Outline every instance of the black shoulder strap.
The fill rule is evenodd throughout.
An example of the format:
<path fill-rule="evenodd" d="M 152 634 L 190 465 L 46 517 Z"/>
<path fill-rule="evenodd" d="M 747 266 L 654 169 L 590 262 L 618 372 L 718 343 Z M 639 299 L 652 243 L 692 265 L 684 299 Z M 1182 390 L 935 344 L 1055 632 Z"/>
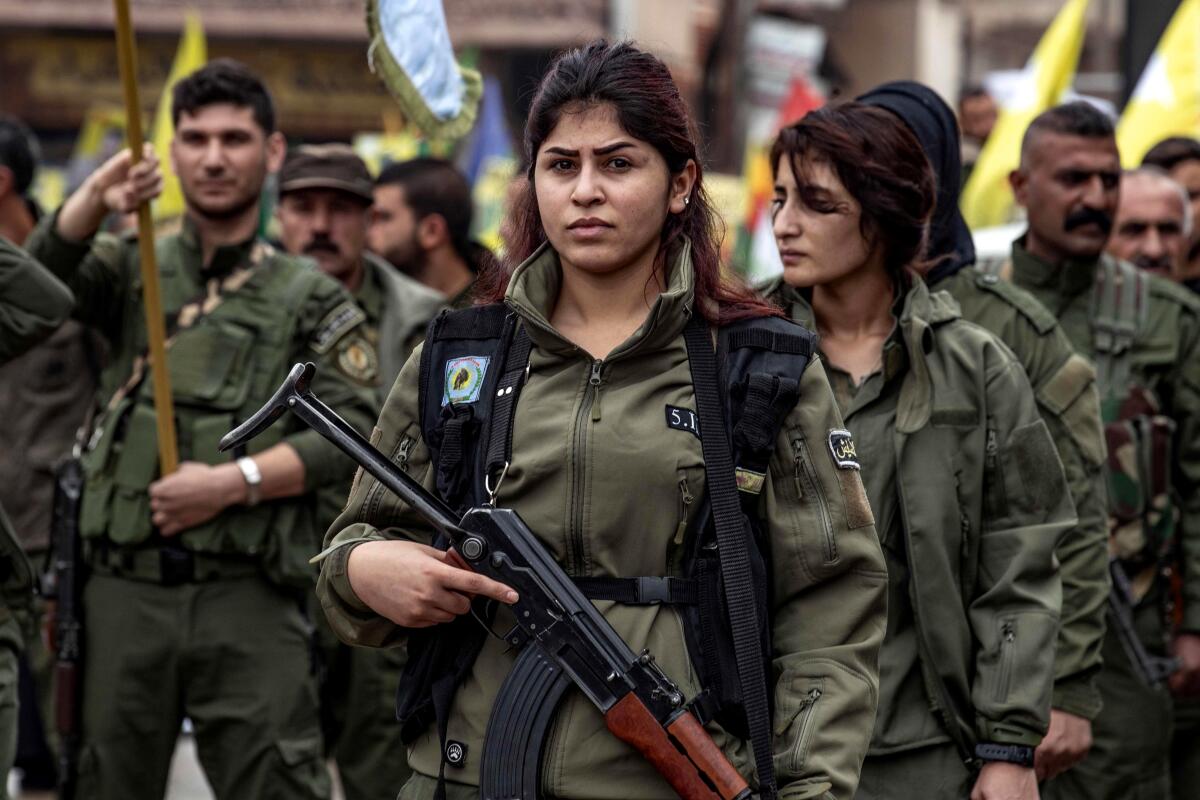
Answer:
<path fill-rule="evenodd" d="M 484 464 L 485 490 L 494 505 L 495 494 L 511 460 L 513 427 L 516 405 L 528 373 L 532 343 L 525 326 L 519 323 L 513 314 L 504 336 L 500 350 L 505 352 L 501 376 L 497 386 L 485 439 L 487 446 Z"/>
<path fill-rule="evenodd" d="M 684 332 L 699 418 L 707 487 L 717 541 L 739 681 L 759 780 L 759 794 L 766 800 L 774 800 L 777 792 L 773 766 L 772 731 L 757 604 L 752 583 L 748 549 L 752 546 L 735 481 L 730 441 L 720 393 L 720 381 L 715 354 L 707 325 L 699 314 L 693 314 Z"/>

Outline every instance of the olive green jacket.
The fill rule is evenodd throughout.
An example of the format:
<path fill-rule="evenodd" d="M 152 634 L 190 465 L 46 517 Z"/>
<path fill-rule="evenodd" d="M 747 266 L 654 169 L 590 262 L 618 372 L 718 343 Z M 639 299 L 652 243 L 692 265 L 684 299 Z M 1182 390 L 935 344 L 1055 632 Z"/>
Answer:
<path fill-rule="evenodd" d="M 1182 512 L 1179 528 L 1182 572 L 1184 577 L 1182 630 L 1200 634 L 1200 299 L 1185 288 L 1162 278 L 1149 276 L 1149 298 L 1145 319 L 1132 344 L 1130 361 L 1133 379 L 1153 392 L 1163 405 L 1162 413 L 1175 420 L 1174 463 L 1170 479 Z M 1100 260 L 1072 261 L 1055 267 L 1030 255 L 1019 240 L 1013 246 L 1011 280 L 1030 293 L 1054 315 L 1077 351 L 1090 360 L 1095 358 L 1092 322 L 1093 289 Z"/>
<path fill-rule="evenodd" d="M 1062 592 L 1054 551 L 1060 536 L 1075 523 L 1074 510 L 1054 444 L 1036 408 L 1034 394 L 1019 362 L 1001 341 L 983 329 L 962 319 L 957 303 L 945 293 L 933 293 L 915 279 L 898 322 L 910 364 L 900 388 L 894 437 L 898 500 L 910 572 L 908 591 L 913 609 L 928 699 L 950 734 L 968 753 L 978 741 L 1036 746 L 1048 727 Z M 812 308 L 801 291 L 781 283 L 771 297 L 802 324 L 812 325 Z"/>
<path fill-rule="evenodd" d="M 1057 550 L 1063 587 L 1063 605 L 1056 654 L 1053 707 L 1092 720 L 1102 707 L 1094 676 L 1101 667 L 1100 651 L 1105 629 L 1105 615 L 1109 584 L 1108 559 L 1108 519 L 1104 470 L 1104 440 L 1093 368 L 1078 354 L 1052 314 L 1026 292 L 974 267 L 966 267 L 932 285 L 930 290 L 947 292 L 959 303 L 964 318 L 989 330 L 1007 344 L 1023 366 L 1036 395 L 1038 409 L 1055 442 L 1066 475 L 1079 522 L 1063 538 Z"/>
<path fill-rule="evenodd" d="M 68 318 L 75 300 L 69 289 L 33 257 L 0 236 L 0 363 L 6 362 L 48 337 Z"/>
<path fill-rule="evenodd" d="M 74 300 L 69 289 L 31 256 L 5 239 L 0 238 L 0 364 L 5 363 L 51 335 L 70 313 Z M 20 647 L 19 626 L 13 623 L 13 609 L 27 607 L 32 599 L 33 585 L 33 571 L 1 506 L 0 508 L 0 642 L 15 649 Z"/>
<path fill-rule="evenodd" d="M 222 435 L 261 407 L 298 360 L 318 363 L 315 391 L 354 426 L 366 431 L 374 409 L 370 395 L 377 357 L 360 330 L 364 316 L 339 283 L 257 239 L 217 248 L 205 266 L 195 229 L 186 222 L 181 233 L 156 240 L 163 310 L 172 333 L 167 352 L 180 459 L 216 464 L 232 458 L 215 447 Z M 147 346 L 137 243 L 133 238 L 96 237 L 94 241 L 71 242 L 56 232 L 57 213 L 44 219 L 29 240 L 29 248 L 76 293 L 75 318 L 99 330 L 110 346 L 110 359 L 100 377 L 100 399 L 105 407 L 82 461 L 86 477 L 79 530 L 85 539 L 103 539 L 119 547 L 134 547 L 153 542 L 147 488 L 158 476 L 157 437 L 150 379 L 129 389 L 130 378 Z M 293 447 L 305 467 L 304 494 L 252 506 L 233 506 L 177 537 L 182 546 L 199 553 L 258 557 L 272 579 L 301 585 L 311 583 L 306 552 L 319 537 L 317 505 L 323 492 L 345 493 L 354 464 L 321 436 L 293 419 L 257 438 L 247 449 L 251 455 L 282 441 Z M 220 304 L 212 305 L 217 279 L 224 294 Z M 200 312 L 188 323 L 180 311 L 186 307 Z"/>
<path fill-rule="evenodd" d="M 384 402 L 401 368 L 417 344 L 423 340 L 427 325 L 447 304 L 441 294 L 402 273 L 384 260 L 370 253 L 363 253 L 364 277 L 355 298 L 366 314 L 366 326 L 378 349 L 379 363 L 376 391 L 379 407 Z"/>
<path fill-rule="evenodd" d="M 499 489 L 498 504 L 517 510 L 569 574 L 589 576 L 659 576 L 679 573 L 684 531 L 703 503 L 705 476 L 700 440 L 692 432 L 669 428 L 664 407 L 696 408 L 682 331 L 693 308 L 693 274 L 686 248 L 673 262 L 667 290 L 655 300 L 642 327 L 599 362 L 555 332 L 548 321 L 562 278 L 556 254 L 546 247 L 515 270 L 505 303 L 523 320 L 533 342 L 529 376 L 516 411 L 512 463 Z M 877 659 L 885 625 L 886 571 L 857 471 L 837 468 L 826 439 L 842 423 L 821 364 L 813 362 L 801 379 L 801 401 L 789 414 L 777 440 L 760 508 L 771 539 L 775 765 L 783 798 L 852 798 L 872 727 L 878 688 Z M 601 714 L 578 692 L 570 692 L 559 711 L 543 757 L 543 792 L 561 798 L 670 798 L 674 792 L 646 761 L 607 731 Z M 317 592 L 335 631 L 346 643 L 388 647 L 405 641 L 405 631 L 369 610 L 355 595 L 345 570 L 354 543 L 384 538 L 430 541 L 430 531 L 402 504 L 360 474 L 346 510 L 329 533 Z M 446 768 L 448 780 L 477 785 L 482 741 L 493 702 L 517 655 L 490 637 L 455 698 L 448 725 L 448 738 L 468 745 L 466 765 Z M 670 606 L 624 606 L 602 601 L 596 605 L 635 651 L 646 647 L 689 698 L 699 691 L 677 610 Z M 429 455 L 420 433 L 418 405 L 419 350 L 403 369 L 373 435 L 379 447 L 428 488 L 435 485 Z M 409 763 L 421 774 L 436 776 L 441 759 L 437 733 L 432 728 L 412 744 Z M 752 775 L 749 746 L 712 724 L 707 727 L 744 776 Z M 600 373 L 598 389 L 588 382 L 594 368 Z M 505 629 L 504 611 L 495 628 Z"/>

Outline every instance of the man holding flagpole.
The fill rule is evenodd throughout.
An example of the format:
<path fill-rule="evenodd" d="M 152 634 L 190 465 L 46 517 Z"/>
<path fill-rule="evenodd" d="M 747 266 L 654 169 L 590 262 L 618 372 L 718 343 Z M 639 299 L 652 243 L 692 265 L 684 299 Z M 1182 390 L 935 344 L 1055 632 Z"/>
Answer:
<path fill-rule="evenodd" d="M 302 592 L 313 584 L 308 560 L 331 496 L 342 502 L 353 465 L 316 434 L 293 424 L 229 461 L 215 449 L 221 436 L 264 403 L 295 361 L 315 361 L 322 399 L 361 431 L 371 426 L 374 349 L 362 334 L 363 313 L 335 281 L 257 238 L 260 196 L 266 175 L 279 169 L 285 150 L 269 94 L 258 78 L 237 62 L 218 59 L 179 82 L 173 90 L 171 158 L 187 205 L 182 232 L 156 241 L 168 335 L 167 352 L 181 463 L 175 472 L 162 475 L 146 360 L 136 241 L 95 236 L 106 214 L 126 212 L 160 193 L 163 176 L 152 153 L 135 166 L 127 150 L 105 163 L 33 234 L 28 247 L 76 293 L 75 317 L 100 330 L 113 350 L 101 380 L 103 407 L 82 460 L 86 478 L 79 526 L 90 573 L 84 593 L 85 655 L 82 746 L 77 796 L 98 800 L 161 799 L 182 718 L 193 721 L 201 764 L 219 798 L 328 798 L 330 781 L 323 760 L 310 646 L 311 626 L 302 613 Z"/>

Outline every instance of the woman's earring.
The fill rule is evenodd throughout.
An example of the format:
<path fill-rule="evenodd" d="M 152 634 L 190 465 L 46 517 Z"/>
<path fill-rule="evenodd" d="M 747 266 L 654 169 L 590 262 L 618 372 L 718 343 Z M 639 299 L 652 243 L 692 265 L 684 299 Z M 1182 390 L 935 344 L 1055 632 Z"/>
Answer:
<path fill-rule="evenodd" d="M 686 207 L 690 202 L 690 195 L 684 198 L 684 203 Z"/>

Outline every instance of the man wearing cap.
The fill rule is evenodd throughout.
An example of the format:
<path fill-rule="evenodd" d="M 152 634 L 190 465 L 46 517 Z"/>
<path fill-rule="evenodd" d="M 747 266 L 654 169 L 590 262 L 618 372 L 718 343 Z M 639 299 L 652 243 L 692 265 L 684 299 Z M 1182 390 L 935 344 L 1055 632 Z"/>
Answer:
<path fill-rule="evenodd" d="M 364 162 L 346 144 L 303 145 L 291 150 L 280 173 L 278 216 L 283 244 L 290 253 L 312 257 L 324 272 L 342 283 L 366 312 L 366 338 L 379 352 L 377 396 L 381 405 L 402 365 L 424 334 L 427 323 L 445 305 L 441 295 L 403 274 L 364 248 L 374 185 Z M 325 666 L 321 690 L 322 719 L 328 755 L 336 761 L 347 800 L 390 800 L 409 775 L 404 746 L 395 717 L 393 696 L 406 660 L 403 649 L 362 649 L 341 644 L 317 611 L 317 642 Z"/>
<path fill-rule="evenodd" d="M 290 253 L 312 257 L 324 272 L 343 283 L 366 313 L 368 337 L 377 347 L 379 355 L 377 394 L 381 405 L 410 352 L 423 337 L 426 325 L 446 303 L 440 294 L 405 275 L 365 248 L 373 196 L 373 181 L 364 162 L 345 144 L 301 145 L 290 152 L 280 174 L 278 215 L 283 245 Z"/>

